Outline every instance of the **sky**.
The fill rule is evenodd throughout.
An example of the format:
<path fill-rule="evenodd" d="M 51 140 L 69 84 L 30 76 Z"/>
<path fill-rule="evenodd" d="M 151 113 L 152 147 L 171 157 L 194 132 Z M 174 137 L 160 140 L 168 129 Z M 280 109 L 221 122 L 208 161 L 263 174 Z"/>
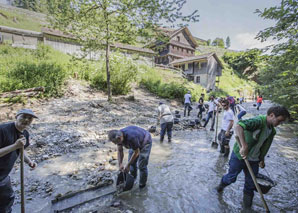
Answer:
<path fill-rule="evenodd" d="M 262 43 L 254 38 L 259 31 L 271 26 L 274 26 L 275 22 L 271 20 L 265 20 L 254 13 L 256 9 L 262 10 L 270 7 L 280 5 L 281 0 L 188 0 L 182 11 L 184 15 L 192 13 L 194 10 L 198 10 L 199 18 L 199 22 L 195 23 L 189 23 L 189 28 L 193 36 L 195 36 L 206 40 L 210 39 L 213 40 L 217 37 L 223 38 L 225 42 L 228 35 L 231 41 L 231 45 L 230 49 L 237 50 L 244 50 L 254 48 L 262 48 L 268 45 L 276 43 L 275 41 L 269 40 Z"/>

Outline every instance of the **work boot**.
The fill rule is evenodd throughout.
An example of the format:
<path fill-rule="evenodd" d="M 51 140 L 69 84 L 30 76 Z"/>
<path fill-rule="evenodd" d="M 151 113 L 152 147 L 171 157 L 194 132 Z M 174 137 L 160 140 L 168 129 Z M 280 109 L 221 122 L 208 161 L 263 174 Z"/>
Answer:
<path fill-rule="evenodd" d="M 213 127 L 212 129 L 211 127 L 210 131 L 214 131 Z"/>
<path fill-rule="evenodd" d="M 228 147 L 224 147 L 224 157 L 228 157 L 229 156 L 230 148 Z"/>
<path fill-rule="evenodd" d="M 145 184 L 139 184 L 139 188 L 141 189 L 145 187 L 147 185 Z"/>
<path fill-rule="evenodd" d="M 171 143 L 171 138 L 168 138 L 168 143 Z"/>
<path fill-rule="evenodd" d="M 160 143 L 163 143 L 164 138 L 162 136 L 160 139 Z"/>
<path fill-rule="evenodd" d="M 244 208 L 248 209 L 246 208 L 251 208 L 254 195 L 250 195 L 244 192 L 243 195 L 243 204 Z"/>
<path fill-rule="evenodd" d="M 221 193 L 226 186 L 226 185 L 222 183 L 222 180 L 219 185 L 215 188 L 218 193 Z"/>
<path fill-rule="evenodd" d="M 220 144 L 220 153 L 224 153 L 225 152 L 225 148 L 224 145 Z"/>

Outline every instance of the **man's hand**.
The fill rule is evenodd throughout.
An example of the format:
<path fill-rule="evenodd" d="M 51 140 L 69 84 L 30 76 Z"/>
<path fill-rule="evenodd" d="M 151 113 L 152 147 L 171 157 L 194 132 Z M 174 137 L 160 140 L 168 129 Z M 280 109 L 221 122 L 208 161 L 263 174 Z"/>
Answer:
<path fill-rule="evenodd" d="M 225 136 L 228 137 L 230 136 L 230 131 L 229 130 L 225 132 Z"/>
<path fill-rule="evenodd" d="M 24 147 L 24 146 L 26 143 L 25 137 L 23 136 L 21 136 L 15 143 L 15 145 L 16 149 L 20 149 L 20 148 Z"/>
<path fill-rule="evenodd" d="M 259 167 L 261 168 L 265 168 L 265 164 L 264 160 L 259 162 Z"/>
<path fill-rule="evenodd" d="M 28 164 L 30 168 L 35 169 L 37 165 L 37 163 L 33 161 L 30 161 Z"/>
<path fill-rule="evenodd" d="M 119 171 L 123 171 L 124 169 L 124 168 L 123 164 L 120 164 L 119 167 Z"/>
<path fill-rule="evenodd" d="M 239 152 L 242 158 L 245 159 L 246 159 L 246 158 L 248 154 L 248 147 L 247 146 L 243 146 L 241 147 Z"/>
<path fill-rule="evenodd" d="M 126 173 L 128 173 L 130 169 L 129 170 L 130 166 L 128 165 L 126 165 L 123 171 Z"/>

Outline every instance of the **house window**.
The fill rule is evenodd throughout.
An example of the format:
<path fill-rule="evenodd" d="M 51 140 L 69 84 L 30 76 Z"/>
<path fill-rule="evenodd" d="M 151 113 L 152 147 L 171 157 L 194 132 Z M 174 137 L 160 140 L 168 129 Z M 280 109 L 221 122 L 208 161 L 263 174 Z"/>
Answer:
<path fill-rule="evenodd" d="M 175 46 L 172 46 L 173 51 L 175 48 Z"/>
<path fill-rule="evenodd" d="M 187 48 L 187 53 L 189 53 L 189 50 Z"/>
<path fill-rule="evenodd" d="M 200 67 L 202 67 L 200 62 L 197 63 L 197 68 L 200 69 L 202 68 Z"/>
<path fill-rule="evenodd" d="M 180 42 L 180 36 L 177 36 L 177 41 Z"/>
<path fill-rule="evenodd" d="M 185 64 L 185 70 L 188 70 L 188 64 L 189 63 Z"/>
<path fill-rule="evenodd" d="M 200 76 L 196 76 L 195 81 L 196 79 L 195 83 L 200 83 Z"/>
<path fill-rule="evenodd" d="M 207 63 L 206 62 L 202 62 L 201 65 L 201 67 L 206 67 L 207 65 Z"/>

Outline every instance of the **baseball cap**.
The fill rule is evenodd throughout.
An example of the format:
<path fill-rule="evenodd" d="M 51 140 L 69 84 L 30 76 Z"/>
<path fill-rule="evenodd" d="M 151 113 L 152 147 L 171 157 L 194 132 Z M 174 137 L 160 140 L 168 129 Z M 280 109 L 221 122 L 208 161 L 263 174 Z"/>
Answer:
<path fill-rule="evenodd" d="M 21 114 L 26 114 L 30 115 L 35 118 L 38 118 L 34 113 L 32 110 L 28 109 L 22 109 L 18 111 L 16 115 L 16 117 Z"/>

